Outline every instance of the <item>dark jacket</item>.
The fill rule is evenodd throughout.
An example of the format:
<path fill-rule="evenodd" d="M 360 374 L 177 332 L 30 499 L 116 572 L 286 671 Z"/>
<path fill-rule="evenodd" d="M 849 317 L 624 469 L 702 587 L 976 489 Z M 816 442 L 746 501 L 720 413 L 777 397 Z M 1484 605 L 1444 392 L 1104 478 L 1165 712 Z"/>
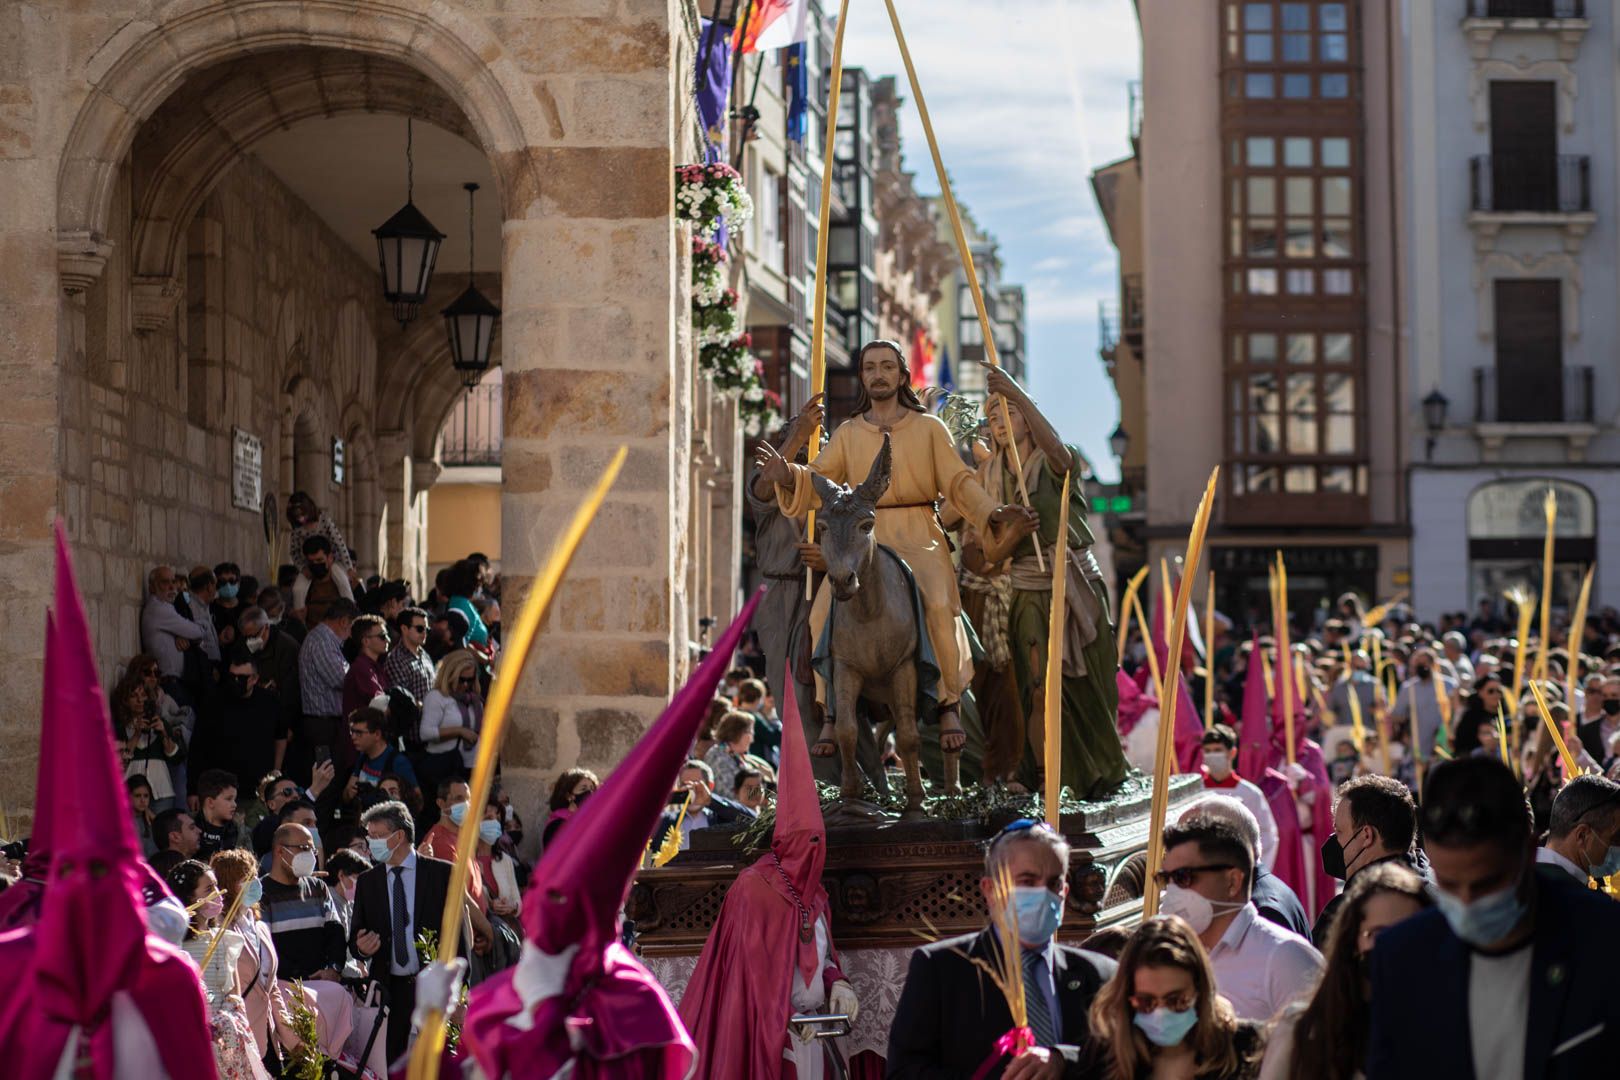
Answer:
<path fill-rule="evenodd" d="M 295 729 L 302 715 L 301 685 L 299 675 L 299 641 L 277 627 L 271 629 L 268 641 L 263 649 L 252 657 L 262 685 L 273 682 L 273 688 L 288 719 L 289 727 Z"/>
<path fill-rule="evenodd" d="M 1266 1038 L 1264 1026 L 1253 1021 L 1239 1020 L 1233 1033 L 1233 1041 L 1238 1057 L 1237 1067 L 1228 1072 L 1201 1076 L 1201 1080 L 1253 1080 L 1258 1076 L 1263 1063 Z M 1082 1052 L 1079 1074 L 1084 1080 L 1116 1080 L 1111 1053 L 1108 1044 L 1095 1040 Z M 1146 1067 L 1140 1068 L 1130 1080 L 1150 1080 L 1153 1066 L 1149 1062 Z"/>
<path fill-rule="evenodd" d="M 369 930 L 379 935 L 382 944 L 370 959 L 374 964 L 373 977 L 386 979 L 393 954 L 391 909 L 389 899 L 393 885 L 387 864 L 376 864 L 357 878 L 354 904 L 350 921 L 350 946 L 356 956 L 363 956 L 354 945 L 359 933 Z M 424 930 L 432 930 L 436 937 L 442 925 L 444 909 L 450 886 L 452 864 L 446 861 L 417 855 L 411 950 L 415 952 L 415 939 Z"/>
<path fill-rule="evenodd" d="M 1612 1075 L 1620 1053 L 1620 996 L 1612 992 L 1613 973 L 1620 968 L 1620 905 L 1604 895 L 1546 875 L 1535 875 L 1536 904 L 1523 1075 L 1528 1080 L 1565 1080 Z M 1383 931 L 1371 956 L 1371 1028 L 1366 1075 L 1381 1080 L 1452 1078 L 1470 1080 L 1477 1075 L 1471 1055 L 1468 1003 L 1470 949 L 1454 935 L 1438 909 L 1430 909 Z M 1463 991 L 1435 993 L 1440 987 Z"/>
<path fill-rule="evenodd" d="M 1328 938 L 1335 918 L 1345 899 L 1346 892 L 1342 891 L 1327 903 L 1318 917 L 1309 937 L 1316 948 L 1326 955 Z M 1369 867 L 1396 860 L 1411 869 L 1426 880 L 1430 877 L 1427 861 L 1419 850 L 1407 853 L 1387 856 L 1376 860 L 1357 870 L 1358 874 Z M 1346 891 L 1350 883 L 1346 880 Z"/>
<path fill-rule="evenodd" d="M 992 1053 L 995 1042 L 1014 1026 L 1003 995 L 969 957 L 991 959 L 997 947 L 989 929 L 981 932 L 931 944 L 915 950 L 890 1031 L 885 1076 L 910 1080 L 967 1080 Z M 1064 1076 L 1079 1076 L 1080 1049 L 1089 1037 L 1088 1011 L 1095 993 L 1117 970 L 1114 960 L 1067 945 L 1057 945 L 1054 979 L 1061 1015 L 1061 1044 L 1056 1048 L 1069 1064 Z M 1005 1062 L 1000 1062 L 986 1075 L 1000 1078 Z"/>
<path fill-rule="evenodd" d="M 1302 903 L 1292 889 L 1277 876 L 1261 868 L 1256 871 L 1251 895 L 1251 899 L 1261 917 L 1305 938 L 1311 938 L 1311 924 Z"/>

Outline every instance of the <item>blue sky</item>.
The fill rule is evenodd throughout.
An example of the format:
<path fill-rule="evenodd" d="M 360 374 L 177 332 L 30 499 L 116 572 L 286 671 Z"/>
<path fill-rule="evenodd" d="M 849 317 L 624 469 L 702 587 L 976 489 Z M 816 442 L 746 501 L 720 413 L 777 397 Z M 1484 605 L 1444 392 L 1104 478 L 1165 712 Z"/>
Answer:
<path fill-rule="evenodd" d="M 1026 285 L 1031 388 L 1066 440 L 1080 445 L 1105 481 L 1118 475 L 1107 441 L 1118 419 L 1117 400 L 1097 352 L 1097 302 L 1117 297 L 1117 263 L 1090 189 L 1091 170 L 1128 154 L 1127 83 L 1139 73 L 1139 39 L 1131 0 L 895 0 L 957 197 L 999 241 L 1007 280 Z M 844 61 L 876 75 L 897 74 L 907 104 L 901 117 L 906 161 L 924 192 L 937 190 L 922 128 L 913 105 L 885 7 L 881 0 L 851 2 Z"/>

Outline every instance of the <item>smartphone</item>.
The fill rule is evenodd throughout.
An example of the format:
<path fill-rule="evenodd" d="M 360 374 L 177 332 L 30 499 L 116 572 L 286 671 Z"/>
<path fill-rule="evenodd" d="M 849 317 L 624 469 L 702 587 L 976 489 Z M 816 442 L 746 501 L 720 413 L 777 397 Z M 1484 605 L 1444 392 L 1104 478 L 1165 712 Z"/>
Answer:
<path fill-rule="evenodd" d="M 324 745 L 315 747 L 314 756 L 314 760 L 317 765 L 324 764 L 332 760 L 332 755 L 330 747 Z"/>

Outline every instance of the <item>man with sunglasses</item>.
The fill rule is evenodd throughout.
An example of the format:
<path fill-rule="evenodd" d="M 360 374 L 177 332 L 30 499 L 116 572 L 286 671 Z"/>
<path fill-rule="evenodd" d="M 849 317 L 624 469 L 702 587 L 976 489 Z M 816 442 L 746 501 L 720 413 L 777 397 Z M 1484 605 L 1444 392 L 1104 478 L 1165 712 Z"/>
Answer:
<path fill-rule="evenodd" d="M 1063 836 L 1044 824 L 1022 819 L 1006 827 L 989 843 L 981 892 L 993 911 L 999 906 L 994 881 L 1004 869 L 1012 879 L 1029 1022 L 1037 1044 L 1023 1055 L 1007 1062 L 996 1049 L 997 1041 L 1014 1026 L 1005 999 L 975 960 L 995 965 L 999 946 L 993 929 L 930 944 L 914 952 L 890 1032 L 887 1061 L 889 1079 L 968 1075 L 988 1060 L 993 1067 L 987 1075 L 1013 1080 L 1045 1080 L 1077 1074 L 1080 1049 L 1090 1036 L 1088 1014 L 1094 994 L 1117 970 L 1112 959 L 1055 941 L 1068 894 L 1069 845 Z"/>
<path fill-rule="evenodd" d="M 1163 865 L 1153 886 L 1166 890 L 1159 909 L 1162 914 L 1179 916 L 1189 924 L 1209 952 L 1218 991 L 1230 1001 L 1239 1018 L 1265 1023 L 1314 986 L 1323 965 L 1322 955 L 1303 937 L 1260 917 L 1251 896 L 1254 866 L 1253 852 L 1240 831 L 1229 822 L 1197 814 L 1165 829 Z"/>
<path fill-rule="evenodd" d="M 424 703 L 434 684 L 435 665 L 425 648 L 429 626 L 428 612 L 416 607 L 407 607 L 400 611 L 395 620 L 396 640 L 384 659 L 384 670 L 389 687 L 402 688 L 409 692 L 418 704 Z"/>
<path fill-rule="evenodd" d="M 1584 775 L 1572 780 L 1557 794 L 1552 806 L 1546 843 L 1536 851 L 1536 869 L 1538 873 L 1570 878 L 1584 888 L 1592 878 L 1605 878 L 1620 872 L 1620 785 L 1600 776 Z"/>

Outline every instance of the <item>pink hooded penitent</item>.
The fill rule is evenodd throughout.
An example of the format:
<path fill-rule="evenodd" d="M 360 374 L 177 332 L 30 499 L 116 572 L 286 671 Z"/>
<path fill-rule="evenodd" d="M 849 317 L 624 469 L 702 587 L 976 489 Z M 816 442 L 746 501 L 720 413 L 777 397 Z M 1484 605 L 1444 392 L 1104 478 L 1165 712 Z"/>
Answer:
<path fill-rule="evenodd" d="M 147 932 L 143 887 L 149 876 L 140 859 L 104 696 L 98 680 L 87 619 L 74 577 L 63 526 L 57 521 L 54 612 L 48 623 L 36 838 L 50 853 L 49 875 L 35 924 L 0 936 L 0 970 L 8 973 L 8 991 L 0 1005 L 0 1055 L 11 1078 L 38 1080 L 54 1076 L 65 1053 L 89 1062 L 75 1077 L 116 1078 L 139 1075 L 155 1055 L 172 1080 L 201 1080 L 215 1076 L 207 1016 L 199 976 L 187 956 Z"/>
<path fill-rule="evenodd" d="M 700 1074 L 708 1080 L 774 1080 L 781 1075 L 796 972 L 808 987 L 814 983 L 818 954 L 813 927 L 826 913 L 829 900 L 821 879 L 826 857 L 826 832 L 794 694 L 786 695 L 772 849 L 742 871 L 730 888 L 681 1001 L 681 1015 L 698 1049 Z M 842 977 L 829 939 L 828 969 L 822 973 L 823 988 Z M 808 921 L 810 941 L 803 941 L 800 928 Z"/>
<path fill-rule="evenodd" d="M 599 1077 L 678 1078 L 691 1074 L 694 1058 L 692 1043 L 661 986 L 619 941 L 619 914 L 654 830 L 723 675 L 764 593 L 755 595 L 653 726 L 548 846 L 534 870 L 521 911 L 526 940 L 520 964 L 484 982 L 471 993 L 463 1040 L 488 1076 L 552 1078 L 572 1063 L 571 1080 Z"/>
<path fill-rule="evenodd" d="M 1201 747 L 1204 728 L 1200 709 L 1194 701 L 1182 670 L 1182 664 L 1178 663 L 1175 669 L 1177 699 L 1174 738 L 1175 752 L 1179 773 L 1197 773 L 1201 757 Z M 1152 632 L 1152 645 L 1158 658 L 1161 672 L 1168 672 L 1169 647 L 1166 636 L 1167 631 L 1166 606 L 1170 596 L 1162 589 L 1155 603 Z M 1187 654 L 1185 639 L 1182 654 L 1183 660 Z"/>

